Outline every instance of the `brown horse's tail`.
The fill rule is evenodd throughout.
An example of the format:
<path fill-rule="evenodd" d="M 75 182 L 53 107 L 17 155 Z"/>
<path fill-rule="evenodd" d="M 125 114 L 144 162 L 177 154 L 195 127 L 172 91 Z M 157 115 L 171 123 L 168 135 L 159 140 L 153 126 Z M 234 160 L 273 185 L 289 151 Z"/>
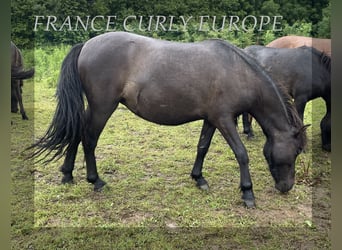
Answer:
<path fill-rule="evenodd" d="M 63 61 L 60 74 L 56 93 L 57 103 L 56 111 L 49 127 L 44 136 L 27 149 L 36 149 L 28 158 L 37 157 L 43 155 L 41 159 L 37 160 L 38 162 L 44 160 L 45 163 L 61 157 L 67 152 L 72 142 L 80 139 L 82 127 L 82 123 L 84 112 L 84 104 L 82 83 L 78 71 L 78 67 L 77 63 L 80 52 L 84 44 L 77 44 L 70 51 Z"/>
<path fill-rule="evenodd" d="M 33 77 L 35 72 L 34 69 L 27 70 L 26 72 L 24 69 L 23 71 L 21 66 L 12 66 L 11 69 L 11 80 L 21 80 L 28 79 Z"/>

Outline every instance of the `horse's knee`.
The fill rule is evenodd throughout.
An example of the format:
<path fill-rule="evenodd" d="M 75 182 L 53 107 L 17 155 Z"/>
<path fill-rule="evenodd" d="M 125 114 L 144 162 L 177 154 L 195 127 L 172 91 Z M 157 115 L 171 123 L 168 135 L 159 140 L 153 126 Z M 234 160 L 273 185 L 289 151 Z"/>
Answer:
<path fill-rule="evenodd" d="M 197 148 L 197 153 L 201 155 L 206 155 L 206 154 L 208 151 L 208 147 L 207 146 L 203 146 L 199 145 Z"/>
<path fill-rule="evenodd" d="M 84 134 L 82 138 L 82 143 L 85 154 L 88 154 L 89 152 L 93 152 L 95 149 L 97 145 L 97 140 L 91 138 L 93 137 L 89 135 L 91 134 Z"/>
<path fill-rule="evenodd" d="M 249 158 L 247 152 L 243 150 L 239 151 L 238 150 L 235 154 L 237 160 L 240 166 L 248 166 L 249 162 Z"/>

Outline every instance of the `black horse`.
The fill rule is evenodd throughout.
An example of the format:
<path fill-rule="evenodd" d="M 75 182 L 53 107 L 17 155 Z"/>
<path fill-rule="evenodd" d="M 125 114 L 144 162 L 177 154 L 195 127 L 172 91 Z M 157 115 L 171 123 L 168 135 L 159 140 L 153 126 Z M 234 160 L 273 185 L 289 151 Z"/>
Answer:
<path fill-rule="evenodd" d="M 320 97 L 324 99 L 326 106 L 326 113 L 320 123 L 321 133 L 322 148 L 327 151 L 331 151 L 331 67 L 331 58 L 323 52 L 321 52 L 314 48 L 305 46 L 297 48 L 272 48 L 255 45 L 244 48 L 244 51 L 256 59 L 264 68 L 269 74 L 273 80 L 282 85 L 285 89 L 294 99 L 294 103 L 300 117 L 303 121 L 305 107 L 307 102 Z M 247 113 L 243 114 L 244 131 L 249 137 L 253 135 L 250 121 L 247 117 Z"/>
<path fill-rule="evenodd" d="M 20 51 L 17 47 L 12 41 L 11 43 L 11 112 L 13 113 L 17 113 L 18 111 L 18 105 L 19 103 L 20 112 L 22 116 L 22 119 L 27 120 L 28 118 L 25 111 L 23 104 L 22 98 L 22 94 L 23 80 L 26 79 L 33 77 L 34 73 L 34 69 L 32 69 L 25 71 L 23 67 L 23 58 Z"/>
<path fill-rule="evenodd" d="M 282 92 L 255 61 L 238 48 L 221 40 L 211 40 L 195 43 L 180 43 L 159 40 L 123 32 L 112 32 L 97 36 L 82 44 L 75 45 L 63 61 L 61 72 L 56 94 L 58 102 L 54 117 L 45 135 L 29 148 L 37 148 L 30 157 L 43 155 L 46 162 L 65 156 L 64 163 L 61 168 L 63 175 L 62 183 L 69 183 L 73 181 L 73 170 L 78 145 L 82 140 L 87 170 L 87 180 L 94 184 L 94 190 L 100 190 L 106 183 L 99 178 L 94 152 L 99 137 L 108 119 L 120 103 L 139 116 L 154 123 L 165 125 L 178 125 L 197 120 L 204 120 L 198 145 L 197 154 L 191 175 L 201 189 L 208 189 L 208 185 L 202 174 L 202 165 L 216 128 L 220 131 L 234 152 L 240 167 L 240 187 L 242 191 L 242 198 L 248 207 L 254 207 L 255 201 L 249 169 L 249 158 L 235 126 L 235 118 L 244 111 L 250 112 L 262 126 L 267 139 L 264 149 L 264 154 L 275 182 L 275 187 L 282 192 L 288 192 L 294 184 L 295 176 L 295 161 L 305 144 L 305 129 L 290 101 L 289 96 Z M 83 96 L 84 92 L 88 103 L 86 111 Z"/>

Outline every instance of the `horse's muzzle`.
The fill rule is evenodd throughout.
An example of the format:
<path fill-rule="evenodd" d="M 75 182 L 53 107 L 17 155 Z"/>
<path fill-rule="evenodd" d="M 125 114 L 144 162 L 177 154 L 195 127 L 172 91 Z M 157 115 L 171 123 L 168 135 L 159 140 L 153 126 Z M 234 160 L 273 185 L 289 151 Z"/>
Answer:
<path fill-rule="evenodd" d="M 278 190 L 282 193 L 286 193 L 291 190 L 294 184 L 294 182 L 293 181 L 289 182 L 279 181 L 281 182 L 279 182 L 275 184 L 275 188 Z"/>

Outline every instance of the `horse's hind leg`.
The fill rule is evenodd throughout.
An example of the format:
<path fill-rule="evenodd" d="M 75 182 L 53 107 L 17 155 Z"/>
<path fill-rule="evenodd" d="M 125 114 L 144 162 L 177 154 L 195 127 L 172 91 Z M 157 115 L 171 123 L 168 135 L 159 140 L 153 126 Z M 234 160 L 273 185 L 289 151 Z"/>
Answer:
<path fill-rule="evenodd" d="M 191 177 L 195 180 L 198 187 L 204 190 L 208 190 L 209 189 L 207 181 L 206 181 L 202 175 L 202 169 L 205 156 L 208 151 L 211 141 L 212 138 L 216 128 L 212 125 L 206 120 L 204 120 L 204 121 L 200 137 L 197 148 L 197 154 L 195 162 L 192 170 Z"/>
<path fill-rule="evenodd" d="M 16 87 L 16 91 L 15 89 L 17 99 L 19 104 L 20 110 L 21 116 L 22 114 L 22 119 L 24 120 L 28 120 L 28 118 L 25 111 L 22 100 L 22 93 L 21 88 L 22 84 L 22 80 L 18 81 L 17 80 Z"/>
<path fill-rule="evenodd" d="M 79 137 L 71 144 L 69 149 L 67 150 L 65 159 L 63 164 L 60 169 L 60 170 L 63 174 L 62 183 L 64 184 L 69 183 L 73 183 L 73 177 L 72 173 L 74 168 L 74 165 L 76 157 L 78 146 L 81 140 L 81 137 Z"/>
<path fill-rule="evenodd" d="M 94 184 L 94 190 L 99 191 L 106 183 L 99 178 L 97 170 L 95 155 L 95 150 L 100 135 L 107 121 L 118 105 L 118 103 L 114 104 L 111 102 L 109 103 L 103 103 L 90 107 L 90 104 L 88 107 L 84 124 L 85 124 L 82 133 L 82 141 L 86 163 L 87 173 L 87 178 L 88 182 Z M 108 102 L 111 100 L 108 98 Z M 104 98 L 100 100 L 105 100 Z"/>
<path fill-rule="evenodd" d="M 11 112 L 13 113 L 17 113 L 18 111 L 18 103 L 16 91 L 15 87 L 16 85 L 16 80 L 12 80 L 11 83 Z"/>

